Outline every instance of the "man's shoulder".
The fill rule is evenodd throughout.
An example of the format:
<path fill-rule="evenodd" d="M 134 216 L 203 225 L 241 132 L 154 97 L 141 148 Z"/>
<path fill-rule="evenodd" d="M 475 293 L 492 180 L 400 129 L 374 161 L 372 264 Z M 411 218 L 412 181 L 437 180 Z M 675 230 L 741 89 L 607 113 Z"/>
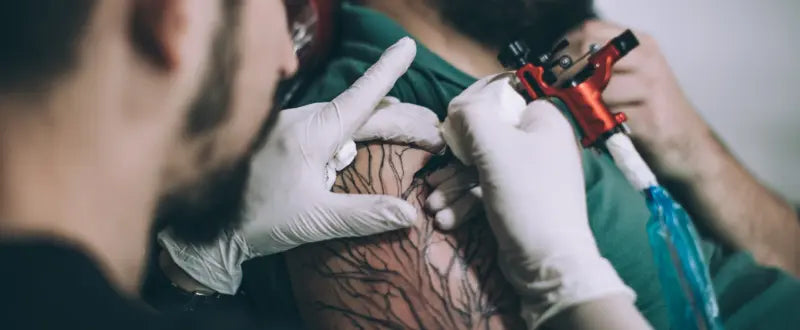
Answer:
<path fill-rule="evenodd" d="M 369 56 L 338 55 L 329 60 L 325 67 L 317 73 L 307 78 L 308 82 L 301 95 L 291 106 L 296 107 L 319 102 L 329 102 L 346 90 L 362 76 L 377 60 L 379 56 L 375 57 L 373 62 Z M 461 89 L 441 81 L 424 67 L 417 65 L 413 65 L 406 73 L 398 79 L 396 83 L 387 95 L 394 97 L 404 102 L 419 105 L 430 109 L 442 117 L 446 112 L 446 107 L 449 102 Z"/>
<path fill-rule="evenodd" d="M 320 102 L 329 102 L 348 88 L 369 68 L 369 63 L 357 59 L 344 57 L 336 57 L 329 60 L 322 70 L 305 78 L 307 82 L 306 86 L 297 102 L 294 102 L 293 106 L 300 106 Z"/>

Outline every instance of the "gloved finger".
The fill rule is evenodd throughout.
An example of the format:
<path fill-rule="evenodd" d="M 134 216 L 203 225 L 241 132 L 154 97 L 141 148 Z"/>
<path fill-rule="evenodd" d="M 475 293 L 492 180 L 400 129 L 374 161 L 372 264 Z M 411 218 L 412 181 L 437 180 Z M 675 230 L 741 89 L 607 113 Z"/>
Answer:
<path fill-rule="evenodd" d="M 370 117 L 366 123 L 355 132 L 353 139 L 358 142 L 377 140 L 403 144 L 411 144 L 433 153 L 439 153 L 445 146 L 444 141 L 440 134 L 438 117 L 429 109 L 408 103 L 393 103 L 391 104 L 383 104 L 375 114 Z"/>
<path fill-rule="evenodd" d="M 526 132 L 526 137 L 532 141 L 525 152 L 531 152 L 535 154 L 548 155 L 554 155 L 563 153 L 569 157 L 570 152 L 579 159 L 581 158 L 580 148 L 580 144 L 570 123 L 564 114 L 558 108 L 548 101 L 541 100 L 533 102 L 522 115 L 521 123 L 519 129 Z M 554 173 L 563 169 L 552 169 Z M 542 159 L 543 163 L 548 163 L 546 159 Z M 583 172 L 578 173 L 582 178 Z"/>
<path fill-rule="evenodd" d="M 435 171 L 427 176 L 425 180 L 428 185 L 434 188 L 438 187 L 442 183 L 461 172 L 465 167 L 457 162 L 449 164 L 443 168 Z"/>
<path fill-rule="evenodd" d="M 477 93 L 479 93 L 489 85 L 494 82 L 504 77 L 508 76 L 508 73 L 504 72 L 501 73 L 485 77 L 472 84 L 468 88 L 463 91 L 455 98 L 451 102 L 453 101 L 458 102 L 458 99 L 460 99 L 471 96 Z"/>
<path fill-rule="evenodd" d="M 435 216 L 435 223 L 440 230 L 447 231 L 456 229 L 473 218 L 478 211 L 482 207 L 482 203 L 479 197 L 476 194 L 468 193 L 463 195 L 451 205 L 437 212 Z M 480 190 L 480 187 L 476 187 L 475 190 Z"/>
<path fill-rule="evenodd" d="M 479 185 L 477 169 L 470 167 L 450 178 L 439 185 L 431 192 L 426 200 L 426 208 L 430 211 L 435 212 L 439 211 L 455 202 L 469 191 Z"/>
<path fill-rule="evenodd" d="M 346 91 L 340 95 L 321 111 L 318 119 L 319 123 L 317 127 L 321 132 L 323 141 L 329 141 L 332 151 L 343 140 L 352 136 L 354 132 L 366 122 L 374 112 L 379 103 L 393 87 L 396 82 L 409 68 L 416 54 L 416 43 L 411 39 L 407 37 L 402 39 L 388 49 L 372 67 Z"/>
<path fill-rule="evenodd" d="M 319 212 L 311 218 L 322 219 L 327 223 L 320 223 L 319 227 L 324 229 L 324 239 L 367 236 L 391 231 L 411 227 L 417 220 L 417 210 L 409 203 L 396 197 L 381 195 L 356 195 L 333 193 L 328 193 L 323 206 L 310 212 Z"/>
<path fill-rule="evenodd" d="M 392 96 L 385 96 L 380 102 L 378 107 L 380 108 L 382 106 L 400 103 L 402 102 L 397 98 Z"/>
<path fill-rule="evenodd" d="M 454 99 L 448 107 L 448 115 L 441 127 L 443 136 L 454 155 L 466 165 L 472 165 L 474 154 L 492 150 L 490 146 L 500 144 L 494 143 L 508 138 L 508 134 L 513 131 L 519 120 L 519 116 L 526 106 L 525 101 L 520 94 L 516 92 L 510 84 L 510 74 L 502 74 L 501 75 L 485 78 L 475 84 L 479 88 L 475 90 L 471 88 Z"/>
<path fill-rule="evenodd" d="M 491 153 L 504 153 L 494 147 L 501 147 L 514 139 L 511 135 L 514 130 L 514 126 L 501 120 L 490 108 L 472 106 L 449 114 L 442 125 L 442 134 L 453 155 L 466 165 L 473 165 L 478 157 L 484 157 Z"/>
<path fill-rule="evenodd" d="M 603 93 L 604 100 L 608 105 L 612 106 L 616 104 L 628 104 L 644 102 L 648 97 L 650 92 L 649 83 L 647 80 L 638 75 L 632 74 L 619 74 L 612 77 L 606 89 Z"/>
<path fill-rule="evenodd" d="M 477 109 L 482 112 L 490 112 L 502 121 L 515 126 L 519 120 L 519 116 L 526 106 L 525 100 L 512 86 L 513 73 L 509 72 L 505 72 L 484 78 L 472 85 L 458 96 L 452 100 L 448 107 L 448 114 L 468 109 Z"/>

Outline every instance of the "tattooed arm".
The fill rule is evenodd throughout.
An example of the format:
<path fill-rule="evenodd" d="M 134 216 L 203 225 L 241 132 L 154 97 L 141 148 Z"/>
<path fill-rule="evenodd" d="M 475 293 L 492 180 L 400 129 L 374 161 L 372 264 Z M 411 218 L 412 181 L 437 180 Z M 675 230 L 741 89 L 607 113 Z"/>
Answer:
<path fill-rule="evenodd" d="M 491 329 L 520 328 L 518 300 L 504 280 L 495 263 L 496 244 L 486 221 L 472 221 L 453 234 L 444 234 L 435 230 L 432 219 L 421 210 L 429 189 L 415 175 L 430 158 L 430 154 L 410 147 L 381 144 L 372 144 L 360 147 L 355 163 L 339 175 L 334 191 L 355 194 L 383 194 L 397 196 L 408 200 L 419 209 L 419 222 L 412 229 L 372 237 L 331 241 L 302 247 L 289 252 L 287 261 L 295 295 L 301 313 L 309 328 L 346 329 Z"/>

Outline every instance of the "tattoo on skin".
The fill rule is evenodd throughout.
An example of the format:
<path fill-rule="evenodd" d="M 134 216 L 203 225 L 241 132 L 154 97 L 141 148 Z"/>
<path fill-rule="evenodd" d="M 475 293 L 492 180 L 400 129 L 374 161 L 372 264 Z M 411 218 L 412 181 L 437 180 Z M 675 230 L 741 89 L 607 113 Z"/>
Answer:
<path fill-rule="evenodd" d="M 356 162 L 339 174 L 334 190 L 339 193 L 360 194 L 381 194 L 395 196 L 408 200 L 418 209 L 418 223 L 410 229 L 370 237 L 337 240 L 301 247 L 290 252 L 287 260 L 299 308 L 309 328 L 342 329 L 516 329 L 524 327 L 519 315 L 518 298 L 504 279 L 496 264 L 496 243 L 485 219 L 474 219 L 453 233 L 443 233 L 435 230 L 433 218 L 423 211 L 424 201 L 430 191 L 423 179 L 415 175 L 430 158 L 430 154 L 410 147 L 384 144 L 360 146 Z"/>

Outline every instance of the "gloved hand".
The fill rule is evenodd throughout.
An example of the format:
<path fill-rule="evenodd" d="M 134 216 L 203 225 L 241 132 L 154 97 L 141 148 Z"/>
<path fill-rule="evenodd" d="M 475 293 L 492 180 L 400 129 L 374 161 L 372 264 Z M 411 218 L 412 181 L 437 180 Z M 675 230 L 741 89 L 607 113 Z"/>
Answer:
<path fill-rule="evenodd" d="M 494 113 L 499 110 L 485 105 L 501 104 L 494 87 L 468 91 L 472 103 L 459 102 L 450 105 L 445 125 L 450 127 L 450 134 L 444 134 L 448 146 L 460 145 L 462 154 L 467 154 L 476 167 L 487 215 L 498 242 L 498 259 L 501 269 L 522 298 L 523 316 L 531 328 L 536 328 L 555 315 L 573 306 L 611 296 L 623 296 L 633 301 L 635 294 L 621 280 L 609 262 L 601 256 L 588 223 L 585 190 L 579 148 L 570 124 L 555 106 L 546 101 L 537 101 L 524 109 L 517 126 L 499 119 Z M 512 88 L 507 82 L 497 80 L 488 84 L 504 84 L 500 88 Z"/>
<path fill-rule="evenodd" d="M 355 132 L 351 140 L 347 141 L 334 155 L 326 167 L 326 186 L 329 190 L 334 185 L 337 172 L 342 170 L 351 164 L 357 154 L 356 142 L 362 142 L 378 140 L 392 142 L 400 144 L 409 144 L 432 153 L 439 153 L 444 147 L 444 142 L 438 130 L 439 120 L 431 110 L 414 104 L 404 103 L 394 97 L 387 96 L 382 99 L 378 105 L 375 112 L 366 123 Z"/>
<path fill-rule="evenodd" d="M 426 179 L 426 183 L 433 189 L 426 200 L 425 208 L 434 215 L 435 224 L 439 230 L 448 231 L 456 229 L 465 222 L 474 218 L 483 208 L 482 200 L 483 193 L 479 184 L 477 168 L 456 163 L 447 166 L 430 174 Z"/>
<path fill-rule="evenodd" d="M 426 201 L 426 208 L 435 215 L 435 223 L 440 230 L 453 230 L 468 220 L 482 208 L 481 201 L 482 192 L 478 184 L 477 172 L 474 167 L 457 164 L 452 164 L 427 176 L 426 182 L 433 188 Z M 500 121 L 511 126 L 516 126 L 520 123 L 521 115 L 526 106 L 524 99 L 515 91 L 508 87 L 513 77 L 512 73 L 502 73 L 475 83 L 451 101 L 450 108 L 470 107 L 490 109 Z M 454 134 L 460 134 L 450 126 L 452 122 L 446 121 L 442 126 L 442 134 L 446 139 L 449 135 L 450 148 L 456 157 L 466 164 L 471 165 L 472 161 L 471 157 Z"/>
<path fill-rule="evenodd" d="M 203 246 L 183 244 L 172 238 L 169 231 L 162 232 L 158 239 L 179 266 L 200 283 L 220 293 L 235 294 L 241 281 L 241 263 L 252 258 L 281 252 L 303 244 L 337 238 L 370 235 L 410 227 L 416 219 L 416 209 L 403 200 L 389 196 L 337 194 L 330 192 L 329 177 L 330 167 L 339 168 L 352 161 L 353 154 L 343 156 L 352 140 L 366 140 L 385 139 L 400 143 L 413 144 L 435 151 L 445 146 L 438 132 L 438 119 L 430 110 L 389 99 L 375 110 L 399 77 L 406 72 L 416 53 L 416 46 L 411 39 L 405 38 L 385 52 L 381 59 L 371 68 L 353 86 L 330 103 L 315 104 L 282 112 L 267 144 L 254 157 L 251 164 L 251 176 L 245 198 L 244 223 L 241 229 L 226 233 L 215 245 Z"/>

